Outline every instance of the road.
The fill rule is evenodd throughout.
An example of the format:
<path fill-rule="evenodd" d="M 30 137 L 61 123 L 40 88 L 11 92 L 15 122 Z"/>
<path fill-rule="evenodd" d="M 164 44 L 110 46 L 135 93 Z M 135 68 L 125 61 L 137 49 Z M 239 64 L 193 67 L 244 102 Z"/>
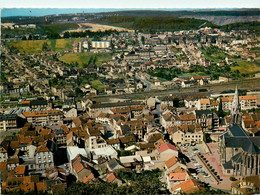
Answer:
<path fill-rule="evenodd" d="M 144 91 L 147 92 L 151 90 L 152 85 L 153 84 L 148 81 L 144 79 L 141 79 L 138 75 L 134 76 L 146 85 L 146 87 Z"/>
<path fill-rule="evenodd" d="M 233 81 L 225 83 L 207 85 L 203 86 L 199 86 L 187 88 L 175 89 L 177 88 L 162 90 L 153 90 L 136 93 L 119 95 L 115 94 L 111 95 L 102 95 L 92 96 L 97 100 L 106 100 L 110 98 L 117 98 L 136 99 L 140 99 L 149 97 L 154 96 L 167 96 L 171 94 L 176 96 L 181 95 L 187 95 L 191 94 L 206 93 L 204 92 L 198 92 L 199 89 L 207 89 L 207 90 L 212 92 L 213 93 L 218 93 L 229 90 L 234 90 L 236 86 L 237 85 L 240 90 L 260 90 L 260 78 L 252 78 L 250 79 L 246 79 Z"/>

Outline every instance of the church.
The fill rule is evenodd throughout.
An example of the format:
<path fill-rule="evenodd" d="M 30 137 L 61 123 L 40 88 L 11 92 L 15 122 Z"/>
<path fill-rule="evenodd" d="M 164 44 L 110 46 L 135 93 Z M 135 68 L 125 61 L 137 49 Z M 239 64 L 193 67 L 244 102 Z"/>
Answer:
<path fill-rule="evenodd" d="M 236 86 L 234 98 L 232 104 L 231 112 L 231 116 L 229 126 L 227 130 L 220 138 L 218 147 L 220 155 L 220 162 L 222 166 L 223 173 L 226 175 L 239 176 L 252 176 L 260 174 L 260 136 L 249 136 L 241 126 L 242 116 L 239 100 L 238 90 Z"/>

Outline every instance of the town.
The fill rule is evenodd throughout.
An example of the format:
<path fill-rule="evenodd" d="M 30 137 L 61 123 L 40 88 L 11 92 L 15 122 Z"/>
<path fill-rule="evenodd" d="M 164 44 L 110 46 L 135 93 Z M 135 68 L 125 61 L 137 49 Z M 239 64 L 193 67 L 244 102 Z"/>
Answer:
<path fill-rule="evenodd" d="M 148 194 L 152 193 L 173 194 L 213 193 L 230 194 L 260 194 L 260 98 L 259 33 L 254 33 L 248 29 L 228 30 L 207 26 L 207 22 L 200 24 L 196 29 L 188 30 L 147 32 L 98 24 L 76 23 L 81 19 L 77 15 L 72 17 L 79 28 L 62 30 L 55 39 L 49 35 L 44 36 L 31 33 L 39 27 L 33 23 L 19 24 L 2 23 L 1 56 L 1 78 L 0 87 L 1 97 L 0 118 L 1 146 L 0 151 L 1 193 L 25 192 L 74 194 L 76 188 L 95 194 Z M 14 31 L 26 31 L 26 34 L 12 36 L 4 33 Z"/>

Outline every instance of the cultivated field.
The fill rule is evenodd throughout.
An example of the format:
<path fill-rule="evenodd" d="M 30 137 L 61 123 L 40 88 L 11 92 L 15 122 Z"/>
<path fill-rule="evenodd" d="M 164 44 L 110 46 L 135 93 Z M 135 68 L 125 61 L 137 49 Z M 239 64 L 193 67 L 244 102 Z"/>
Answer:
<path fill-rule="evenodd" d="M 241 74 L 242 73 L 247 74 L 259 72 L 260 70 L 260 64 L 250 62 L 244 61 L 239 61 L 237 62 L 239 66 L 235 67 L 231 67 L 231 69 L 232 71 L 237 70 L 239 70 Z"/>
<path fill-rule="evenodd" d="M 100 65 L 102 65 L 102 63 L 112 60 L 112 58 L 110 54 L 106 53 L 96 53 L 98 54 L 87 52 L 89 53 L 72 53 L 66 54 L 63 56 L 59 58 L 59 60 L 64 62 L 68 63 L 68 64 L 77 62 L 81 67 L 84 67 L 88 65 L 92 65 L 95 64 L 99 66 Z"/>
<path fill-rule="evenodd" d="M 27 55 L 34 54 L 38 54 L 42 52 L 42 46 L 44 42 L 48 42 L 47 43 L 49 47 L 50 51 L 61 52 L 63 52 L 67 50 L 72 51 L 73 46 L 72 45 L 74 41 L 86 40 L 82 38 L 75 38 L 71 39 L 61 39 L 43 40 L 25 40 L 14 42 L 7 43 L 10 45 L 18 49 L 20 53 L 27 54 Z"/>
<path fill-rule="evenodd" d="M 72 30 L 68 30 L 66 31 L 73 32 L 78 32 L 88 30 L 95 32 L 100 31 L 110 30 L 125 31 L 132 31 L 130 30 L 125 28 L 119 27 L 114 26 L 106 25 L 91 23 L 82 23 L 77 25 L 81 26 L 77 29 Z"/>

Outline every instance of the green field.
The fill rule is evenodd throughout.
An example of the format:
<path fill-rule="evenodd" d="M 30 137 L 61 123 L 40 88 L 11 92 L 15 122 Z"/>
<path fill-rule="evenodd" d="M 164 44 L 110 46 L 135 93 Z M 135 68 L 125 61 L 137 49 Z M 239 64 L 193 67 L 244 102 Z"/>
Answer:
<path fill-rule="evenodd" d="M 219 49 L 215 47 L 210 47 L 212 48 L 207 48 L 201 49 L 201 52 L 204 54 L 205 58 L 214 62 L 217 63 L 222 60 L 223 61 L 228 55 L 224 53 L 224 52 Z"/>
<path fill-rule="evenodd" d="M 93 80 L 95 81 L 91 81 L 91 86 L 96 89 L 99 90 L 106 88 L 105 87 L 101 82 L 100 80 Z"/>
<path fill-rule="evenodd" d="M 240 73 L 249 74 L 255 73 L 260 71 L 260 65 L 256 63 L 252 62 L 242 61 L 237 61 L 237 64 L 240 66 L 235 67 L 231 67 L 231 69 L 232 71 L 237 70 L 241 71 L 240 72 Z"/>
<path fill-rule="evenodd" d="M 77 62 L 81 67 L 84 67 L 88 65 L 98 65 L 98 66 L 102 65 L 102 63 L 112 60 L 112 58 L 110 54 L 108 53 L 93 53 L 87 52 L 89 53 L 72 53 L 66 54 L 63 56 L 59 58 L 59 60 L 69 64 Z"/>
<path fill-rule="evenodd" d="M 48 42 L 47 43 L 50 49 L 50 51 L 61 52 L 65 52 L 63 51 L 68 50 L 72 51 L 73 46 L 72 45 L 74 41 L 86 40 L 82 38 L 75 38 L 71 39 L 61 39 L 43 40 L 25 40 L 14 42 L 9 42 L 8 45 L 11 46 L 12 46 L 18 49 L 20 53 L 31 55 L 29 54 L 38 54 L 42 52 L 42 46 L 44 42 Z"/>

